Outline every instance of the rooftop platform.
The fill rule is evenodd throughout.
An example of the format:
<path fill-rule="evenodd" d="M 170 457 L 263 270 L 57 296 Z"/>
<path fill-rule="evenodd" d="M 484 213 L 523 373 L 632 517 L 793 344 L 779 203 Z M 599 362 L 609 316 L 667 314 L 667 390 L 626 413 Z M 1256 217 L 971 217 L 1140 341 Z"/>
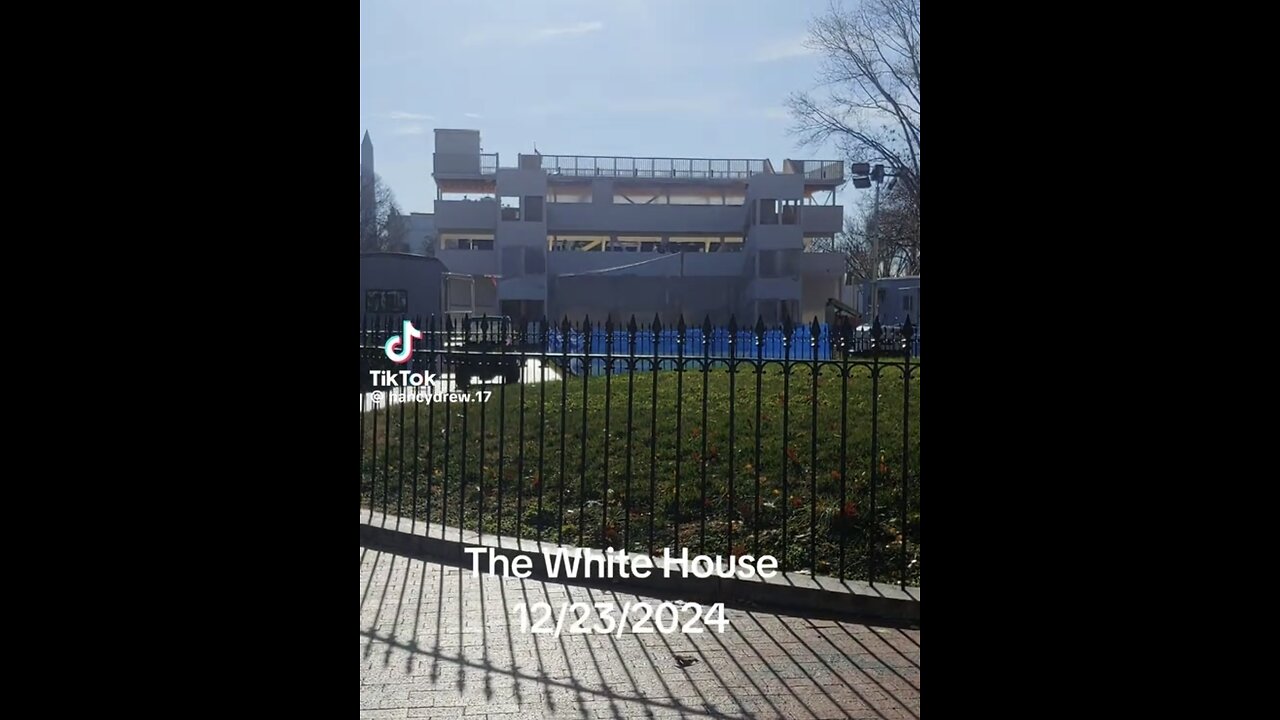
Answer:
<path fill-rule="evenodd" d="M 541 167 L 551 177 L 579 178 L 584 177 L 608 177 L 624 179 L 716 181 L 742 181 L 759 174 L 778 174 L 769 159 L 730 159 L 563 155 L 520 155 L 520 166 L 531 168 Z M 786 159 L 780 174 L 804 174 L 806 184 L 838 185 L 844 182 L 844 162 L 839 160 L 796 160 Z"/>

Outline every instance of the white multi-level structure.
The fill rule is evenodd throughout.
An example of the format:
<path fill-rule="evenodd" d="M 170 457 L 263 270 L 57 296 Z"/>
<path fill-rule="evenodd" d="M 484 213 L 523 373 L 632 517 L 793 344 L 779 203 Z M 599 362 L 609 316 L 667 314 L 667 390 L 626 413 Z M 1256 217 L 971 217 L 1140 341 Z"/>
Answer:
<path fill-rule="evenodd" d="M 778 323 L 784 314 L 800 322 L 823 316 L 827 299 L 845 296 L 843 257 L 824 250 L 842 226 L 843 208 L 835 203 L 835 191 L 845 182 L 843 162 L 784 160 L 780 173 L 768 160 L 519 155 L 516 167 L 501 167 L 497 153 L 482 153 L 478 130 L 436 129 L 433 176 L 438 189 L 434 215 L 436 255 L 450 271 L 477 276 L 477 310 L 514 316 L 604 320 L 627 321 L 631 315 L 646 323 L 656 314 L 667 324 L 682 314 L 690 325 L 700 323 L 707 314 L 718 325 L 735 313 L 740 324 Z"/>

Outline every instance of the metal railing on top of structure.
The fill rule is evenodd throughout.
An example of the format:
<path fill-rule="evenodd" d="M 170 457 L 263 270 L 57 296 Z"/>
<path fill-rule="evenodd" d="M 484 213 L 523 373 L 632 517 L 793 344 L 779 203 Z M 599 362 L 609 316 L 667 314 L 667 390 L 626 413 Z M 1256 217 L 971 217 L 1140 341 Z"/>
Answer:
<path fill-rule="evenodd" d="M 839 160 L 787 160 L 791 170 L 798 173 L 804 174 L 807 180 L 844 180 L 844 162 Z"/>
<path fill-rule="evenodd" d="M 603 177 L 665 179 L 745 179 L 755 174 L 772 173 L 772 168 L 768 160 L 742 159 L 659 158 L 651 157 L 541 155 L 541 167 L 552 175 L 584 177 Z"/>

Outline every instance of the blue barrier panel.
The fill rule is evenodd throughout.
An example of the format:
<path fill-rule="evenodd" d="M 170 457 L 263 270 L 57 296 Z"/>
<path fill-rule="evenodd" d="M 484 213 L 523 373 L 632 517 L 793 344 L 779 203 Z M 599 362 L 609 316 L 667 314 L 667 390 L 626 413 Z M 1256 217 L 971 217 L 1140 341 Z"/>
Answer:
<path fill-rule="evenodd" d="M 811 361 L 815 357 L 808 326 L 797 326 L 792 331 L 789 353 L 781 329 L 766 330 L 761 347 L 757 349 L 755 332 L 749 329 L 738 330 L 734 344 L 737 358 L 750 359 Z M 613 330 L 612 347 L 608 346 L 610 334 L 599 328 L 593 328 L 589 334 L 589 350 L 592 372 L 605 372 L 609 352 L 614 356 L 613 372 L 625 372 L 625 364 L 619 360 L 628 357 L 651 358 L 654 354 L 654 336 L 650 329 L 637 328 L 634 346 L 629 342 L 627 330 Z M 685 358 L 711 358 L 726 359 L 730 357 L 729 332 L 727 328 L 715 328 L 709 336 L 707 348 L 703 346 L 702 328 L 687 328 L 682 352 Z M 657 337 L 657 355 L 663 359 L 680 355 L 679 330 L 664 327 Z M 819 325 L 819 341 L 816 349 L 818 361 L 837 359 L 838 353 L 834 353 L 827 323 Z M 568 333 L 568 352 L 571 356 L 582 355 L 588 344 L 588 337 L 575 328 Z M 553 328 L 547 339 L 547 351 L 550 356 L 564 353 L 560 330 Z M 912 356 L 919 358 L 920 342 L 918 333 L 912 340 Z M 582 360 L 570 357 L 570 368 L 575 374 L 581 370 Z M 863 331 L 855 340 L 861 343 L 870 343 L 869 335 Z M 897 353 L 886 353 L 886 358 Z"/>

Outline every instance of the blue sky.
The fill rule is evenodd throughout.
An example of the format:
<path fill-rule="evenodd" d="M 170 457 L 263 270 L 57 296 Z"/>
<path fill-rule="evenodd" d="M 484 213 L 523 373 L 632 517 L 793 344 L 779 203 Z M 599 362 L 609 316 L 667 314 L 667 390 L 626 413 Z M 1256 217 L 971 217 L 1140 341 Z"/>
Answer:
<path fill-rule="evenodd" d="M 514 166 L 518 153 L 564 154 L 681 157 L 768 158 L 778 167 L 784 157 L 834 159 L 840 156 L 831 146 L 800 149 L 787 131 L 791 123 L 783 107 L 788 92 L 813 89 L 820 59 L 802 46 L 809 20 L 825 9 L 829 0 L 527 0 L 362 0 L 360 11 L 360 132 L 369 131 L 375 147 L 375 166 L 405 211 L 432 212 L 435 190 L 430 174 L 434 127 L 479 129 L 484 152 L 499 152 L 503 166 Z M 857 199 L 846 188 L 837 201 L 849 207 Z"/>

